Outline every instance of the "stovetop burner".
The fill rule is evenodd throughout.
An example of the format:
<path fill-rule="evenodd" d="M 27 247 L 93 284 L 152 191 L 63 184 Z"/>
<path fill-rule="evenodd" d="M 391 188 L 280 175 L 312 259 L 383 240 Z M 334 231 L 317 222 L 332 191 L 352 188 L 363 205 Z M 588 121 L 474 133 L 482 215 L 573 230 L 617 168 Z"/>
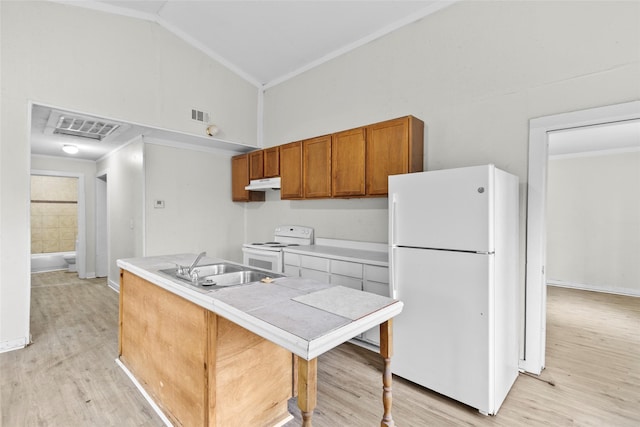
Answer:
<path fill-rule="evenodd" d="M 272 241 L 262 242 L 255 242 L 242 245 L 245 247 L 252 248 L 256 250 L 271 251 L 276 251 L 281 250 L 286 247 L 293 246 L 308 245 L 313 244 L 314 240 L 313 236 L 314 232 L 313 228 L 298 226 L 279 226 L 275 229 Z"/>
<path fill-rule="evenodd" d="M 299 244 L 297 243 L 291 243 L 271 242 L 265 242 L 263 243 L 259 242 L 254 242 L 256 243 L 251 243 L 252 246 L 259 246 L 278 247 L 299 246 Z"/>

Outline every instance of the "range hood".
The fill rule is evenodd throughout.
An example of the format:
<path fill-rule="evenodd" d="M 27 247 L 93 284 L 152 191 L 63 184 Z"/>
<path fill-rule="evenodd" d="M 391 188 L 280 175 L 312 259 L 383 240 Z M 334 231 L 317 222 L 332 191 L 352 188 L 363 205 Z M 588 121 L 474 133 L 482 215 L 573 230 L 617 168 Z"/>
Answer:
<path fill-rule="evenodd" d="M 249 185 L 245 186 L 245 190 L 258 191 L 265 191 L 269 189 L 279 190 L 281 186 L 281 177 L 275 177 L 273 178 L 267 178 L 256 180 L 251 180 Z"/>

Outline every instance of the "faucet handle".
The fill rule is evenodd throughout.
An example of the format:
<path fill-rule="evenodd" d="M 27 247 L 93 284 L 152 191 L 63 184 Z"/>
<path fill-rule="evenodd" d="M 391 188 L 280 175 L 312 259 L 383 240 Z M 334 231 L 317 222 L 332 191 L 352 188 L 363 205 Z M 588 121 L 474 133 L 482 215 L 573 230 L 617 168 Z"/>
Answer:
<path fill-rule="evenodd" d="M 191 279 L 193 284 L 196 285 L 198 284 L 199 278 L 199 270 L 195 269 L 197 270 L 192 271 L 191 274 Z"/>

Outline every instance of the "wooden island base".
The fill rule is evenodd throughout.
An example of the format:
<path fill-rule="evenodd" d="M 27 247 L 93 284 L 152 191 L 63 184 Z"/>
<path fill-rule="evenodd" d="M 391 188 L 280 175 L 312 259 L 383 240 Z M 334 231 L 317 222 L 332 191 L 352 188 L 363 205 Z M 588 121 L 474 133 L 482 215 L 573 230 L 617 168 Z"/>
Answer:
<path fill-rule="evenodd" d="M 376 324 L 380 324 L 380 353 L 384 361 L 382 377 L 382 393 L 383 411 L 380 427 L 393 427 L 391 386 L 392 318 L 402 310 L 402 302 L 337 286 L 333 287 L 314 281 L 299 282 L 294 278 L 283 278 L 275 284 L 250 284 L 233 292 L 198 296 L 167 284 L 167 280 L 129 262 L 118 260 L 119 265 L 132 269 L 134 273 L 125 268 L 121 269 L 119 331 L 119 362 L 172 424 L 183 426 L 207 426 L 211 427 L 242 426 L 271 427 L 284 424 L 292 417 L 288 410 L 288 400 L 297 395 L 303 427 L 311 427 L 317 400 L 317 356 Z M 144 265 L 147 261 L 156 269 L 165 268 L 164 258 L 152 258 L 132 261 Z M 267 321 L 251 316 L 246 307 L 261 310 L 268 306 Z M 245 327 L 256 322 L 265 334 L 260 336 Z M 284 322 L 278 309 L 289 310 Z M 279 328 L 275 334 L 267 328 Z M 232 322 L 219 313 L 236 320 Z"/>
<path fill-rule="evenodd" d="M 122 361 L 173 424 L 188 426 L 226 426 L 235 425 L 258 426 L 273 426 L 289 418 L 287 403 L 292 396 L 293 357 L 291 352 L 203 308 L 124 270 L 121 275 L 120 293 L 119 354 Z"/>

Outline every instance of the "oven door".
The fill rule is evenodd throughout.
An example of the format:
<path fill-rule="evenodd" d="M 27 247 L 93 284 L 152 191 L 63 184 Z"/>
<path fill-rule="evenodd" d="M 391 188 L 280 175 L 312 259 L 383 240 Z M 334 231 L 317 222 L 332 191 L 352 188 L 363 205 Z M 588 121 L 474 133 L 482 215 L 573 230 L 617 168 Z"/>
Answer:
<path fill-rule="evenodd" d="M 277 273 L 283 273 L 283 252 L 280 250 L 276 251 L 266 250 L 262 250 L 244 247 L 242 250 L 243 252 L 243 264 L 253 267 Z"/>

